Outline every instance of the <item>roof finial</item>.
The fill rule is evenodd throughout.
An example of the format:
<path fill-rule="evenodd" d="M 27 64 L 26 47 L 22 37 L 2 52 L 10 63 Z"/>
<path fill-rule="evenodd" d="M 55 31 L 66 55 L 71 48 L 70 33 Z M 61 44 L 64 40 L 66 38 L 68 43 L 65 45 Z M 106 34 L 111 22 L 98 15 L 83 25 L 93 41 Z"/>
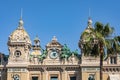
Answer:
<path fill-rule="evenodd" d="M 23 25 L 24 23 L 22 19 L 22 7 L 21 10 L 21 14 L 19 22 L 18 29 L 23 29 Z"/>
<path fill-rule="evenodd" d="M 57 41 L 57 40 L 56 36 L 53 36 L 52 41 Z"/>
<path fill-rule="evenodd" d="M 88 23 L 88 27 L 86 28 L 92 28 L 92 21 L 90 15 L 91 15 L 91 11 L 89 7 L 89 12 Z"/>

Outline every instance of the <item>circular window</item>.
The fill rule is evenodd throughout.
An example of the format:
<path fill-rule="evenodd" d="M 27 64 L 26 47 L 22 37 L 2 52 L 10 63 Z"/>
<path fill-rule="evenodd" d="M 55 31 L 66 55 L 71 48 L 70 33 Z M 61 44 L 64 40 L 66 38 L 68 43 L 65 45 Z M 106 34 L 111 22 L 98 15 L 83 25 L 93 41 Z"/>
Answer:
<path fill-rule="evenodd" d="M 18 50 L 16 50 L 14 55 L 17 57 L 20 57 L 21 56 L 21 52 Z"/>
<path fill-rule="evenodd" d="M 17 75 L 13 75 L 13 80 L 20 80 L 20 79 L 19 75 L 15 74 Z"/>
<path fill-rule="evenodd" d="M 50 53 L 50 57 L 54 59 L 58 57 L 58 53 L 54 51 Z"/>

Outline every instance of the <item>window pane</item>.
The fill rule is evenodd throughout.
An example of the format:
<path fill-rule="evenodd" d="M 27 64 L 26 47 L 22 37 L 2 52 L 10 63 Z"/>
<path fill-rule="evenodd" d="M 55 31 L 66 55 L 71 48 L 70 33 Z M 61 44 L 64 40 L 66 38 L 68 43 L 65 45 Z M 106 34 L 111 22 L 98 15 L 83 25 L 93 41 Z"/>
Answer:
<path fill-rule="evenodd" d="M 32 77 L 32 80 L 38 80 L 38 77 Z"/>
<path fill-rule="evenodd" d="M 51 80 L 58 80 L 58 77 L 51 77 Z"/>
<path fill-rule="evenodd" d="M 114 57 L 114 64 L 118 63 L 117 62 L 116 57 Z"/>
<path fill-rule="evenodd" d="M 110 63 L 113 64 L 112 59 L 112 57 L 110 57 Z"/>
<path fill-rule="evenodd" d="M 76 77 L 70 77 L 70 80 L 76 80 Z"/>

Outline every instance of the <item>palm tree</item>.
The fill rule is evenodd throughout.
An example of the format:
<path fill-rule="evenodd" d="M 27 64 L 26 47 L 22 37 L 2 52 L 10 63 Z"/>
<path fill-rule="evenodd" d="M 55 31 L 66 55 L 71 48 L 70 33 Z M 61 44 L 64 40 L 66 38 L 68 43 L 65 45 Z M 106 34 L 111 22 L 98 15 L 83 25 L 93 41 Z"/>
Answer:
<path fill-rule="evenodd" d="M 118 55 L 116 54 L 120 53 L 120 36 L 116 36 L 112 39 L 110 39 L 110 43 L 111 47 L 109 47 L 107 53 L 109 54 L 107 55 L 113 54 Z"/>
<path fill-rule="evenodd" d="M 98 43 L 100 50 L 99 48 L 100 58 L 100 80 L 103 80 L 102 72 L 103 62 L 103 58 L 105 51 L 105 47 L 107 49 L 111 46 L 108 39 L 105 39 L 108 37 L 112 34 L 114 29 L 113 28 L 108 25 L 110 24 L 103 25 L 102 23 L 98 22 L 95 23 L 95 28 L 96 38 L 98 39 Z"/>
<path fill-rule="evenodd" d="M 81 38 L 83 41 L 81 42 L 80 40 L 79 46 L 84 48 L 82 48 L 83 50 L 83 52 L 85 56 L 100 56 L 100 80 L 102 80 L 102 73 L 103 61 L 103 57 L 105 53 L 105 49 L 111 48 L 109 47 L 111 46 L 109 42 L 111 42 L 107 39 L 106 38 L 108 37 L 112 34 L 114 29 L 113 28 L 108 25 L 110 24 L 103 25 L 102 23 L 98 22 L 97 23 L 96 21 L 95 26 L 94 28 L 90 27 L 92 28 L 89 27 L 82 33 Z M 81 45 L 82 43 L 82 47 Z"/>

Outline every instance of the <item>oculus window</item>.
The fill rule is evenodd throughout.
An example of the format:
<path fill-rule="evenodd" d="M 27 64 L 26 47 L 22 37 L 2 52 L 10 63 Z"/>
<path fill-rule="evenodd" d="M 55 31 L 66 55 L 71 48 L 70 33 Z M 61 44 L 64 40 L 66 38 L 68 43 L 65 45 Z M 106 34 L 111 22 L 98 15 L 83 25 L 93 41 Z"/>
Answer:
<path fill-rule="evenodd" d="M 17 75 L 13 75 L 13 80 L 20 80 L 20 79 L 19 75 L 15 74 Z"/>
<path fill-rule="evenodd" d="M 16 50 L 14 54 L 16 57 L 20 57 L 21 56 L 21 52 L 18 50 Z"/>

